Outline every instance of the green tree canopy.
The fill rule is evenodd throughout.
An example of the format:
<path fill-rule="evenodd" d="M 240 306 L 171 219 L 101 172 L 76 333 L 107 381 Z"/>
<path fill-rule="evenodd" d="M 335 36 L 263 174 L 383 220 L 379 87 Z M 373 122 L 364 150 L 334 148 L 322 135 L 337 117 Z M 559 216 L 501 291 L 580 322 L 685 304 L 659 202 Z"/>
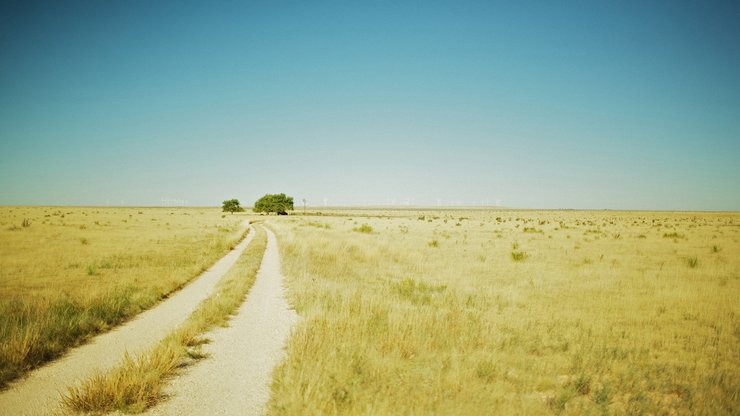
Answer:
<path fill-rule="evenodd" d="M 223 205 L 222 208 L 223 212 L 231 212 L 232 214 L 235 212 L 241 212 L 245 210 L 240 206 L 240 203 L 238 199 L 229 199 L 231 200 L 227 200 L 223 201 Z"/>
<path fill-rule="evenodd" d="M 253 208 L 254 212 L 264 212 L 268 213 L 273 212 L 284 215 L 287 214 L 286 210 L 293 210 L 294 208 L 293 197 L 287 196 L 283 193 L 279 194 L 267 194 L 256 201 Z"/>

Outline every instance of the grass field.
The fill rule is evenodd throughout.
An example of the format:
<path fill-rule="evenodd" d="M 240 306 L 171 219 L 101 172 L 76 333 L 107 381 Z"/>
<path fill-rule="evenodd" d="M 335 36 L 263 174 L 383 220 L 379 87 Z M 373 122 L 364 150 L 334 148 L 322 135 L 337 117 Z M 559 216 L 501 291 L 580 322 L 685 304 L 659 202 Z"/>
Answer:
<path fill-rule="evenodd" d="M 221 214 L 220 209 L 208 208 L 0 207 L 0 387 L 34 367 L 58 356 L 68 348 L 78 344 L 91 335 L 116 325 L 144 309 L 148 308 L 204 270 L 234 246 L 244 234 L 243 217 Z"/>
<path fill-rule="evenodd" d="M 275 371 L 270 415 L 338 414 L 560 414 L 579 415 L 602 414 L 740 415 L 740 213 L 706 213 L 447 210 L 443 211 L 332 211 L 317 215 L 274 219 L 270 224 L 278 235 L 291 301 L 303 318 L 289 342 L 287 360 Z"/>

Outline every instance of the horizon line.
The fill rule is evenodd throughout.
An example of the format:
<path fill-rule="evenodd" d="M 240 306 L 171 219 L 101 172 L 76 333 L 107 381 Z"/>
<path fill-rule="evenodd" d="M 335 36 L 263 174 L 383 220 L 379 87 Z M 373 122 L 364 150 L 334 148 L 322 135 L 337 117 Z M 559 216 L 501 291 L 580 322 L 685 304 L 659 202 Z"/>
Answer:
<path fill-rule="evenodd" d="M 535 208 L 486 205 L 394 205 L 384 205 L 342 205 L 320 206 L 305 206 L 306 210 L 318 211 L 322 210 L 340 210 L 344 209 L 353 210 L 398 210 L 402 211 L 421 210 L 475 210 L 528 211 L 601 211 L 624 212 L 665 212 L 698 213 L 740 213 L 740 210 L 693 210 L 671 209 L 634 209 L 612 208 Z M 222 208 L 217 205 L 174 205 L 170 206 L 154 205 L 107 205 L 77 204 L 58 205 L 52 204 L 48 205 L 34 204 L 0 204 L 0 208 L 15 208 L 28 207 L 41 208 L 45 207 L 52 208 L 61 208 L 65 207 L 74 208 L 154 208 L 165 209 L 170 208 L 187 209 L 210 208 Z M 300 214 L 303 207 L 294 207 L 293 211 Z M 253 205 L 241 207 L 251 210 Z"/>

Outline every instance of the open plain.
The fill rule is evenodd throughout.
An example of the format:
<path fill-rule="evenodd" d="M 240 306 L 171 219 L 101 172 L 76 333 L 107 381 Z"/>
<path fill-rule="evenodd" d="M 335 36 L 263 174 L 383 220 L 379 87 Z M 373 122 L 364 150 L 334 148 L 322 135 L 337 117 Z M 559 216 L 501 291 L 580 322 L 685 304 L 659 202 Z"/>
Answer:
<path fill-rule="evenodd" d="M 127 294 L 151 293 L 151 301 L 129 310 L 122 320 L 181 286 L 215 254 L 231 246 L 242 233 L 238 223 L 258 220 L 275 233 L 268 244 L 261 230 L 257 246 L 249 250 L 189 320 L 152 350 L 123 360 L 120 366 L 86 380 L 81 387 L 64 393 L 68 412 L 188 412 L 195 393 L 224 391 L 225 397 L 205 397 L 196 403 L 222 412 L 217 403 L 231 403 L 227 413 L 261 414 L 265 399 L 267 415 L 339 414 L 551 414 L 555 415 L 614 414 L 736 415 L 740 410 L 740 304 L 740 213 L 501 210 L 497 209 L 323 209 L 283 216 L 223 215 L 212 210 L 128 209 L 95 209 L 87 223 L 67 222 L 52 213 L 66 211 L 85 217 L 82 209 L 34 208 L 43 218 L 34 238 L 29 231 L 39 222 L 38 214 L 30 226 L 7 230 L 18 222 L 18 213 L 2 225 L 17 244 L 32 250 L 37 239 L 55 238 L 56 252 L 42 256 L 43 274 L 11 244 L 3 243 L 3 264 L 15 264 L 16 275 L 26 270 L 38 280 L 57 271 L 52 286 L 9 278 L 4 267 L 5 309 L 20 302 L 78 302 L 85 317 L 97 306 L 80 302 L 127 287 Z M 265 310 L 292 316 L 292 308 L 299 316 L 280 353 L 289 326 L 271 325 Z M 95 267 L 93 275 L 63 265 L 74 262 Z M 287 306 L 282 299 L 278 267 L 283 270 Z M 26 315 L 28 321 L 60 318 L 53 315 Z M 78 246 L 101 246 L 86 258 Z M 206 250 L 195 263 L 192 254 L 196 246 Z M 263 275 L 252 288 L 260 261 Z M 140 274 L 125 268 L 135 260 Z M 14 321 L 5 316 L 5 335 Z"/>
<path fill-rule="evenodd" d="M 737 213 L 683 213 L 661 212 L 473 210 L 399 210 L 395 211 L 331 211 L 271 222 L 281 243 L 284 272 L 288 278 L 289 298 L 303 319 L 289 342 L 288 357 L 274 378 L 271 415 L 323 414 L 714 414 L 740 413 L 740 217 Z"/>

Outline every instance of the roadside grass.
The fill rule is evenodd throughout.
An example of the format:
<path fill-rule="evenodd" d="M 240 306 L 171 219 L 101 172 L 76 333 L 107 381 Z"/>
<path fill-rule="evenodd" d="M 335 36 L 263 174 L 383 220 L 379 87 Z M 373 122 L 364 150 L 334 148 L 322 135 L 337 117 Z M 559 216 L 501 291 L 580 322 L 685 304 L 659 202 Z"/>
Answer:
<path fill-rule="evenodd" d="M 156 404 L 167 379 L 172 376 L 181 368 L 205 356 L 200 350 L 200 346 L 209 341 L 202 337 L 208 330 L 218 325 L 225 325 L 244 299 L 254 282 L 267 244 L 266 233 L 261 227 L 255 227 L 256 235 L 234 266 L 220 281 L 215 292 L 199 306 L 182 326 L 169 335 L 153 349 L 137 357 L 126 356 L 121 365 L 105 373 L 99 373 L 84 381 L 79 388 L 70 388 L 63 399 L 64 406 L 73 411 L 100 413 L 118 411 L 129 413 L 138 413 Z"/>
<path fill-rule="evenodd" d="M 290 301 L 302 318 L 288 343 L 286 360 L 275 370 L 268 415 L 461 414 L 531 414 L 554 415 L 611 414 L 740 414 L 740 302 L 740 214 L 708 213 L 449 210 L 343 211 L 326 210 L 321 217 L 329 229 L 303 227 L 304 218 L 280 218 L 270 223 L 279 239 Z M 377 232 L 364 236 L 352 230 L 356 223 L 365 223 Z M 526 246 L 526 261 L 516 261 L 511 254 Z M 687 260 L 712 250 L 694 269 Z M 429 240 L 440 241 L 438 249 L 429 249 Z M 521 232 L 535 225 L 540 232 Z"/>
<path fill-rule="evenodd" d="M 34 368 L 63 354 L 67 349 L 80 344 L 94 334 L 108 330 L 155 304 L 199 274 L 239 242 L 245 233 L 240 224 L 245 217 L 221 218 L 219 210 L 198 208 L 0 207 L 0 388 Z"/>

